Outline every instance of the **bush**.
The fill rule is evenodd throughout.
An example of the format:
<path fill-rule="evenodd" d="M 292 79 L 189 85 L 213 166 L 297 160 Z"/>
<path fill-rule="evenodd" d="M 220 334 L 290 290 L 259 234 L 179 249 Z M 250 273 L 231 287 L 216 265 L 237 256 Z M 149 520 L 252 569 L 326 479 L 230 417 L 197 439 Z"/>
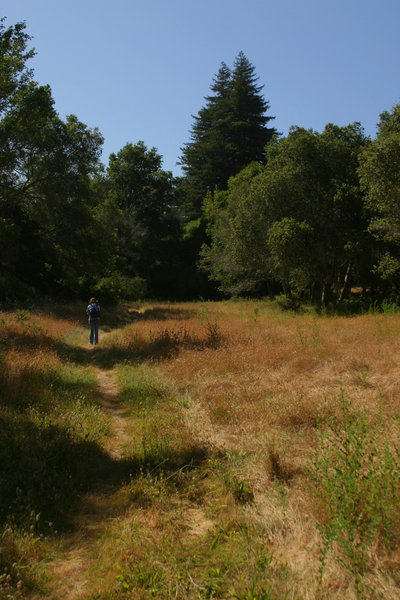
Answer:
<path fill-rule="evenodd" d="M 360 414 L 351 410 L 350 403 L 343 390 L 337 401 L 339 414 L 320 424 L 317 430 L 314 455 L 310 460 L 308 473 L 312 482 L 311 489 L 317 500 L 323 516 L 317 526 L 322 538 L 320 581 L 321 586 L 324 567 L 328 551 L 335 546 L 339 560 L 355 578 L 357 596 L 363 597 L 363 575 L 368 564 L 368 551 L 371 546 L 380 536 L 383 542 L 388 542 L 399 511 L 398 493 L 400 484 L 400 473 L 398 455 L 383 438 L 383 425 L 380 418 L 374 420 L 370 423 L 365 412 Z"/>
<path fill-rule="evenodd" d="M 140 277 L 129 278 L 116 272 L 109 276 L 102 278 L 94 287 L 94 291 L 96 295 L 100 296 L 103 302 L 117 302 L 120 300 L 136 300 L 144 298 L 147 292 L 147 285 L 145 280 Z"/>

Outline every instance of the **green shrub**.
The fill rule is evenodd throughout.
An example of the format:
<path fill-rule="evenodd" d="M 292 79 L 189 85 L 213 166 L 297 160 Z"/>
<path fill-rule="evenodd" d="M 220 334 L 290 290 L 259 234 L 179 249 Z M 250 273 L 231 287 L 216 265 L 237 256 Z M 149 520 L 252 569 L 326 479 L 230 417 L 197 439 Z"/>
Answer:
<path fill-rule="evenodd" d="M 392 315 L 393 314 L 398 314 L 400 310 L 400 308 L 397 302 L 393 300 L 389 299 L 384 299 L 381 304 L 381 308 L 383 313 Z"/>
<path fill-rule="evenodd" d="M 339 411 L 337 416 L 331 417 L 325 422 L 321 421 L 317 429 L 314 455 L 310 459 L 308 472 L 311 482 L 311 489 L 322 511 L 323 516 L 317 525 L 322 539 L 321 553 L 320 582 L 321 587 L 324 567 L 328 552 L 332 548 L 336 549 L 338 559 L 354 577 L 358 596 L 363 597 L 363 576 L 368 565 L 368 548 L 380 537 L 383 543 L 389 543 L 394 521 L 398 516 L 399 503 L 398 498 L 400 475 L 398 455 L 383 437 L 383 427 L 381 418 L 375 419 L 370 423 L 366 412 L 359 413 L 352 410 L 343 390 L 337 401 Z"/>
<path fill-rule="evenodd" d="M 109 276 L 102 278 L 94 287 L 94 293 L 100 297 L 102 301 L 115 302 L 122 300 L 135 300 L 142 299 L 146 296 L 147 290 L 147 285 L 145 280 L 140 277 L 131 278 L 123 276 L 116 272 Z"/>

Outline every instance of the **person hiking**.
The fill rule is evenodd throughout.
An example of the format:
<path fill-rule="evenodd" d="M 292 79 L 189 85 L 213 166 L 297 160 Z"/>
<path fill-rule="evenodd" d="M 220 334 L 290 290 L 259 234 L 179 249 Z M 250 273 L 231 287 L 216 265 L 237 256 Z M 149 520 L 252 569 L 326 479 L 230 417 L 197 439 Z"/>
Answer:
<path fill-rule="evenodd" d="M 98 330 L 100 318 L 100 307 L 98 303 L 98 300 L 92 297 L 89 301 L 86 311 L 90 328 L 89 343 L 92 345 L 98 345 Z"/>

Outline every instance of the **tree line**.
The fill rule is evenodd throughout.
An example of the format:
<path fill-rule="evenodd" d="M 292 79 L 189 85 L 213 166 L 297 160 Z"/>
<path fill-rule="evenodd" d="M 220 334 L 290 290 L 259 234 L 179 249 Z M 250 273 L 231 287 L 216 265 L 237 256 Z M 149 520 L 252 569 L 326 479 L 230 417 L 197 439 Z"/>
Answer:
<path fill-rule="evenodd" d="M 355 286 L 371 301 L 389 296 L 396 299 L 400 288 L 400 104 L 381 115 L 376 140 L 366 137 L 359 122 L 341 127 L 328 123 L 322 133 L 293 126 L 285 137 L 272 128 L 269 103 L 264 97 L 253 66 L 241 51 L 230 68 L 223 62 L 210 87 L 210 94 L 193 121 L 189 142 L 183 145 L 180 160 L 183 176 L 177 177 L 162 168 L 162 158 L 156 148 L 147 148 L 144 142 L 128 143 L 118 152 L 110 155 L 107 167 L 101 161 L 103 137 L 97 128 L 90 128 L 72 114 L 63 121 L 56 112 L 50 86 L 37 84 L 28 61 L 34 56 L 24 22 L 7 27 L 3 17 L 0 26 L 0 302 L 50 297 L 84 297 L 94 294 L 110 301 L 148 297 L 163 299 L 189 299 L 227 295 L 263 295 L 284 293 L 289 299 L 323 304 L 347 301 Z"/>

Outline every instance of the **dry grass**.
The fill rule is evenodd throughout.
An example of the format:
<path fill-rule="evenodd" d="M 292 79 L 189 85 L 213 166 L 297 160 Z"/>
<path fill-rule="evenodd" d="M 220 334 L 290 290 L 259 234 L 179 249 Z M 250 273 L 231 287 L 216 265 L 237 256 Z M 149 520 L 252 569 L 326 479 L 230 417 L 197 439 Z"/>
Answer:
<path fill-rule="evenodd" d="M 307 431 L 315 426 L 317 417 L 325 409 L 329 409 L 333 397 L 337 395 L 341 385 L 345 386 L 354 403 L 375 412 L 381 402 L 385 416 L 395 418 L 400 414 L 400 399 L 396 391 L 400 373 L 400 317 L 368 315 L 350 318 L 266 316 L 246 316 L 244 304 L 206 304 L 208 310 L 207 321 L 194 314 L 183 322 L 174 318 L 155 321 L 144 319 L 125 329 L 117 342 L 146 358 L 161 360 L 163 372 L 172 378 L 182 392 L 189 390 L 196 399 L 211 412 L 214 422 L 244 433 L 249 442 L 272 429 L 279 428 Z M 186 313 L 196 305 L 174 305 L 174 310 Z M 210 323 L 217 331 L 212 344 L 209 332 Z"/>
<path fill-rule="evenodd" d="M 355 317 L 321 317 L 308 313 L 301 315 L 282 313 L 274 303 L 250 302 L 143 304 L 139 307 L 124 306 L 108 318 L 110 331 L 93 354 L 79 349 L 87 332 L 77 327 L 76 310 L 67 317 L 0 313 L 0 380 L 9 402 L 26 410 L 21 398 L 28 397 L 44 410 L 56 398 L 62 405 L 63 385 L 73 389 L 78 379 L 90 376 L 92 365 L 113 370 L 107 377 L 118 377 L 121 407 L 128 409 L 131 440 L 124 439 L 125 459 L 131 478 L 118 484 L 100 504 L 98 521 L 104 509 L 104 523 L 95 527 L 93 536 L 68 545 L 70 559 L 87 549 L 86 585 L 64 596 L 84 600 L 155 598 L 218 598 L 302 600 L 356 598 L 353 579 L 332 554 L 328 557 L 321 591 L 317 592 L 320 561 L 320 539 L 314 523 L 327 518 L 311 493 L 306 472 L 318 420 L 338 413 L 335 399 L 343 388 L 355 411 L 366 409 L 370 419 L 381 413 L 386 437 L 398 446 L 400 430 L 400 315 L 374 314 Z M 389 547 L 379 537 L 370 548 L 370 561 L 364 580 L 368 600 L 394 600 L 400 597 L 400 518 L 395 518 Z M 49 540 L 41 552 L 54 553 L 67 569 L 75 569 L 73 560 L 65 562 L 63 543 Z M 88 517 L 83 513 L 74 520 L 89 531 Z M 57 389 L 57 375 L 62 369 L 62 384 Z M 63 363 L 65 356 L 72 360 L 68 367 Z M 52 389 L 42 383 L 51 380 Z"/>
<path fill-rule="evenodd" d="M 400 429 L 400 396 L 398 390 L 400 371 L 400 317 L 396 315 L 366 315 L 354 317 L 319 317 L 305 314 L 301 316 L 280 314 L 265 305 L 250 303 L 189 304 L 174 305 L 175 315 L 186 314 L 187 319 L 140 320 L 124 330 L 120 342 L 158 363 L 158 369 L 175 384 L 181 395 L 187 398 L 189 419 L 199 436 L 221 450 L 239 452 L 249 457 L 239 476 L 249 481 L 255 492 L 256 507 L 248 510 L 248 517 L 262 526 L 283 558 L 297 574 L 297 589 L 302 598 L 314 598 L 319 557 L 318 538 L 314 525 L 317 513 L 305 481 L 304 469 L 314 442 L 314 431 L 319 418 L 336 412 L 334 400 L 343 386 L 356 411 L 366 409 L 372 417 L 382 411 L 387 437 L 398 444 Z M 400 591 L 393 575 L 393 563 L 400 567 L 398 550 L 382 553 L 372 550 L 370 572 L 367 577 L 373 598 L 397 598 Z M 325 583 L 327 596 L 353 598 L 351 581 L 334 560 L 326 568 Z M 218 332 L 213 344 L 209 343 L 209 324 Z M 161 338 L 166 342 L 163 348 L 152 343 Z M 392 567 L 377 574 L 388 560 Z M 169 306 L 158 306 L 167 316 Z"/>

